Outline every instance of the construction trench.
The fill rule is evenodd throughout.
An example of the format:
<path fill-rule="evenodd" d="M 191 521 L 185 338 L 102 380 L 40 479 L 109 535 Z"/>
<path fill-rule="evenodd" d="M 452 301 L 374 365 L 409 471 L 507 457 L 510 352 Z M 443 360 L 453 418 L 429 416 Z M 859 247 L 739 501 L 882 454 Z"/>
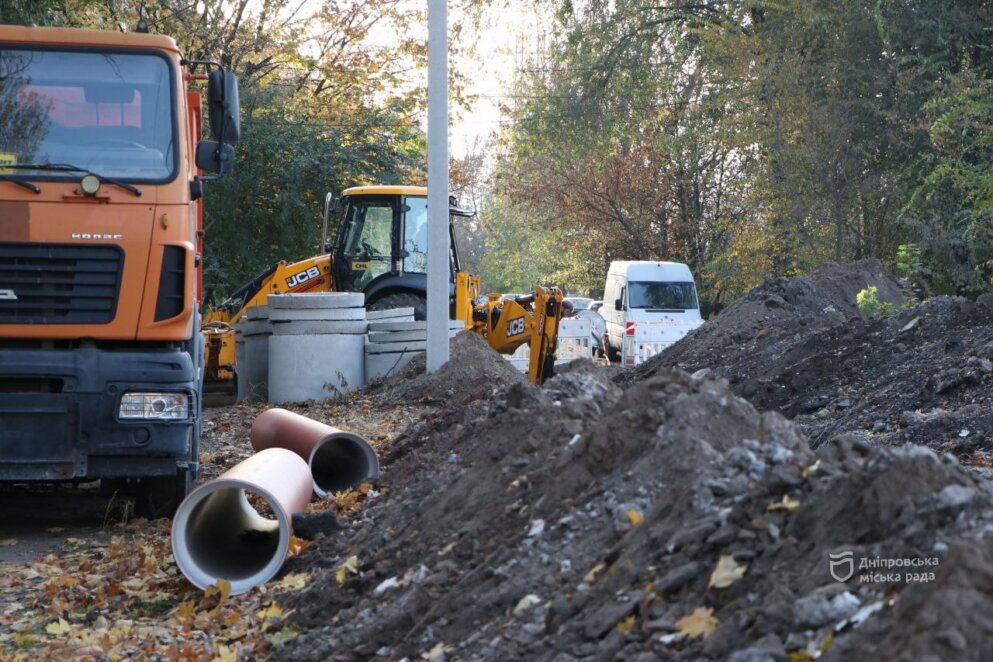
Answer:
<path fill-rule="evenodd" d="M 473 334 L 461 333 L 452 340 L 452 361 L 430 376 L 416 360 L 401 374 L 362 393 L 377 417 L 414 406 L 421 414 L 395 437 L 377 446 L 382 464 L 370 498 L 353 515 L 315 519 L 303 533 L 317 544 L 285 562 L 278 574 L 308 572 L 313 580 L 284 604 L 300 636 L 273 649 L 274 659 L 314 660 L 395 659 L 427 655 L 433 659 L 838 659 L 989 659 L 993 652 L 993 484 L 991 478 L 993 311 L 987 302 L 944 297 L 908 305 L 888 319 L 862 319 L 854 302 L 857 292 L 874 284 L 883 300 L 900 302 L 900 288 L 877 262 L 823 268 L 808 277 L 767 282 L 665 353 L 631 371 L 578 360 L 538 389 Z M 341 582 L 339 570 L 354 555 L 357 567 Z M 248 422 L 224 434 L 247 439 Z"/>

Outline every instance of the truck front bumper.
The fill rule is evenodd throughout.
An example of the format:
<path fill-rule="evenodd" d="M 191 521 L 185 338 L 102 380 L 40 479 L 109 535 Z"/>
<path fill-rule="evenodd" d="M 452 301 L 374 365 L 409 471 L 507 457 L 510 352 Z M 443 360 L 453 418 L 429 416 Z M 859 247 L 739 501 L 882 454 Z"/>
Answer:
<path fill-rule="evenodd" d="M 147 351 L 84 348 L 76 349 L 0 349 L 0 481 L 50 481 L 153 476 L 174 474 L 182 465 L 196 472 L 198 460 L 199 399 L 196 369 L 189 354 L 178 349 Z M 121 397 L 128 393 L 178 393 L 189 397 L 189 414 L 182 420 L 120 419 Z"/>

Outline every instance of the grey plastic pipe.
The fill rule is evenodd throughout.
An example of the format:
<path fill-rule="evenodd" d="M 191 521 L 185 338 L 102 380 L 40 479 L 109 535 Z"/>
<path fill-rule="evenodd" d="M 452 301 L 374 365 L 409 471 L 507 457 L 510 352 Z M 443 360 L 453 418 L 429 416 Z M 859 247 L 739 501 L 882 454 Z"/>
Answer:
<path fill-rule="evenodd" d="M 196 488 L 182 502 L 173 518 L 171 540 L 173 555 L 180 570 L 193 584 L 202 589 L 217 583 L 218 578 L 231 582 L 231 594 L 243 593 L 271 579 L 279 570 L 286 558 L 292 533 L 292 515 L 304 511 L 311 497 L 313 480 L 308 466 L 298 455 L 285 449 L 271 448 L 258 453 L 231 468 L 219 477 Z M 247 499 L 249 493 L 263 501 L 265 514 L 259 512 Z"/>
<path fill-rule="evenodd" d="M 308 463 L 313 477 L 313 491 L 321 498 L 332 492 L 346 490 L 379 475 L 379 462 L 375 451 L 366 439 L 355 433 L 344 431 L 281 408 L 272 408 L 259 415 L 253 423 L 250 435 L 253 448 L 258 451 L 274 447 L 287 449 L 296 453 Z"/>

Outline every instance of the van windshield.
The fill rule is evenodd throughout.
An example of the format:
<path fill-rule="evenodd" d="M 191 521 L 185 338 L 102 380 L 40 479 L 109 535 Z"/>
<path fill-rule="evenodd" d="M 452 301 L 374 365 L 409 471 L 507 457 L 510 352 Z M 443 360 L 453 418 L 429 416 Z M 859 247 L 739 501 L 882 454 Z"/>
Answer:
<path fill-rule="evenodd" d="M 627 293 L 629 308 L 644 309 L 659 309 L 677 311 L 699 308 L 694 285 L 690 282 L 631 281 L 629 281 Z"/>
<path fill-rule="evenodd" d="M 131 181 L 160 182 L 174 177 L 176 156 L 175 132 L 173 122 L 174 99 L 170 68 L 166 59 L 150 53 L 75 52 L 64 50 L 11 49 L 0 49 L 0 165 L 41 164 L 71 164 L 107 176 Z M 40 170 L 20 169 L 17 174 L 33 179 L 66 178 L 66 173 L 49 169 Z"/>

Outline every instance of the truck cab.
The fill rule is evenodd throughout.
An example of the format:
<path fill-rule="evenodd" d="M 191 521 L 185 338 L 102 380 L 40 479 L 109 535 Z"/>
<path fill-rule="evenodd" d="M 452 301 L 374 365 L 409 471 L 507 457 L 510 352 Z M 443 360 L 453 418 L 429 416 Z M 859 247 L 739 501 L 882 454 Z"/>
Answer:
<path fill-rule="evenodd" d="M 79 481 L 97 479 L 132 482 L 146 499 L 148 514 L 173 507 L 189 488 L 198 471 L 202 367 L 199 327 L 203 169 L 224 170 L 220 162 L 233 154 L 229 145 L 201 140 L 201 97 L 187 85 L 195 79 L 172 39 L 165 36 L 56 28 L 0 26 L 0 455 L 0 481 Z M 221 113 L 237 113 L 237 92 L 223 76 L 208 83 L 223 99 L 214 99 Z M 229 143 L 238 131 L 235 118 L 224 132 Z"/>

